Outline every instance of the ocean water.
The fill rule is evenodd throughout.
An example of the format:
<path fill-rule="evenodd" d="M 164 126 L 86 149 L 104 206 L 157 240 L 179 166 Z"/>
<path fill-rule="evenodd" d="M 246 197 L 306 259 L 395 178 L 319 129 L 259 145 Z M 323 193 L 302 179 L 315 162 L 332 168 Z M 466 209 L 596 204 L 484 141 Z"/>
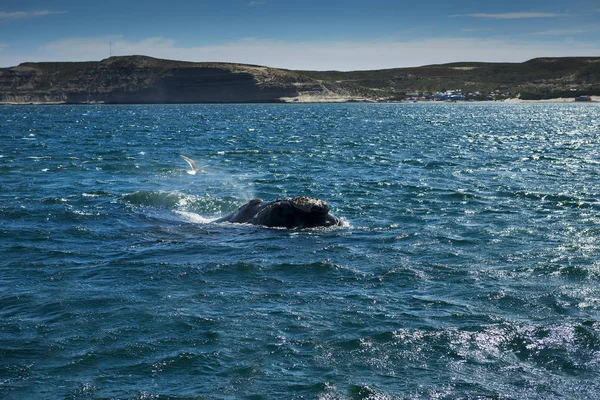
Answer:
<path fill-rule="evenodd" d="M 600 397 L 600 106 L 596 104 L 468 104 L 4 106 L 0 111 L 0 399 L 112 398 L 123 399 L 577 399 Z M 257 196 L 267 200 L 303 194 L 324 199 L 347 226 L 327 229 L 288 230 L 210 222 Z M 190 176 L 180 154 L 193 158 L 207 173 Z"/>

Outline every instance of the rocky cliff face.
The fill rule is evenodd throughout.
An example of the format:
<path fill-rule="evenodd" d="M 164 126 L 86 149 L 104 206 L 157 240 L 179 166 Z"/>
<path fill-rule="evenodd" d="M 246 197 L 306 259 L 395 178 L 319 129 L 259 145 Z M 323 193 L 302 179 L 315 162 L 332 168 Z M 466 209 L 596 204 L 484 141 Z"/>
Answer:
<path fill-rule="evenodd" d="M 7 103 L 215 103 L 242 102 L 277 102 L 284 98 L 296 98 L 299 94 L 299 88 L 311 87 L 313 91 L 322 92 L 327 90 L 316 81 L 287 71 L 247 65 L 206 63 L 191 63 L 161 60 L 140 56 L 114 57 L 99 62 L 81 63 L 27 63 L 11 68 L 0 69 L 0 102 Z"/>

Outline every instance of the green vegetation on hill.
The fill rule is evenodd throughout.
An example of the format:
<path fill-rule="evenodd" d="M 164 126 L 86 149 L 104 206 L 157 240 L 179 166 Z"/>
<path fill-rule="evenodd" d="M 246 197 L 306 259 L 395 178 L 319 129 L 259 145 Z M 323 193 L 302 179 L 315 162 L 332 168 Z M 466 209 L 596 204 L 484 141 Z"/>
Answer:
<path fill-rule="evenodd" d="M 585 95 L 600 95 L 600 57 L 554 58 L 540 58 L 521 63 L 482 63 L 468 62 L 382 70 L 342 72 L 336 71 L 293 71 L 254 65 L 223 63 L 203 63 L 156 59 L 144 56 L 110 57 L 98 62 L 62 62 L 24 63 L 16 67 L 0 69 L 0 103 L 52 102 L 80 103 L 93 102 L 120 103 L 147 103 L 256 102 L 299 101 L 391 101 L 412 98 L 432 98 L 435 93 L 449 91 L 459 92 L 467 99 L 479 100 L 500 99 L 519 96 L 523 99 L 539 99 Z"/>
<path fill-rule="evenodd" d="M 551 98 L 558 93 L 573 92 L 571 97 L 575 97 L 576 93 L 594 95 L 600 87 L 600 57 L 582 57 L 580 58 L 540 58 L 521 63 L 456 63 L 409 68 L 388 69 L 384 70 L 343 72 L 331 71 L 304 71 L 305 75 L 317 80 L 335 81 L 341 84 L 351 82 L 358 86 L 378 91 L 383 95 L 401 98 L 410 92 L 431 93 L 449 90 L 459 90 L 466 94 L 470 93 L 472 98 L 504 94 L 508 97 L 515 97 L 521 93 L 534 94 L 542 98 Z"/>

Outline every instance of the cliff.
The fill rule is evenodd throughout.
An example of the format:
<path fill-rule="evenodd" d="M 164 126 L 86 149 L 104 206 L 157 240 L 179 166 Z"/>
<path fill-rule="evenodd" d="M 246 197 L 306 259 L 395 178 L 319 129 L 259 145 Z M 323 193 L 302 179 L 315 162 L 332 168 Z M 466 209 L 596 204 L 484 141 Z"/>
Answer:
<path fill-rule="evenodd" d="M 276 84 L 265 80 L 260 81 L 260 69 L 256 67 L 228 64 L 203 64 L 168 61 L 139 56 L 130 57 L 114 57 L 98 62 L 70 63 L 25 63 L 15 67 L 0 70 L 0 102 L 42 102 L 88 103 L 92 102 L 115 103 L 176 103 L 219 102 L 258 102 L 275 101 L 281 97 L 295 95 L 296 91 L 293 78 L 283 79 Z"/>
<path fill-rule="evenodd" d="M 7 103 L 214 103 L 277 102 L 296 99 L 303 94 L 314 95 L 318 99 L 344 100 L 350 95 L 342 89 L 332 91 L 326 84 L 296 72 L 260 66 L 222 63 L 195 63 L 157 59 L 143 56 L 112 57 L 99 62 L 23 63 L 16 67 L 0 69 L 0 103 Z"/>
<path fill-rule="evenodd" d="M 302 101 L 369 101 L 402 99 L 413 91 L 432 92 L 453 89 L 482 94 L 495 91 L 536 96 L 542 98 L 560 93 L 575 94 L 600 94 L 600 57 L 535 59 L 524 63 L 461 63 L 372 71 L 339 72 L 335 71 L 293 71 L 252 65 L 221 63 L 199 63 L 165 60 L 142 56 L 110 57 L 98 62 L 71 62 L 25 63 L 9 68 L 0 68 L 0 103 L 224 103 Z"/>

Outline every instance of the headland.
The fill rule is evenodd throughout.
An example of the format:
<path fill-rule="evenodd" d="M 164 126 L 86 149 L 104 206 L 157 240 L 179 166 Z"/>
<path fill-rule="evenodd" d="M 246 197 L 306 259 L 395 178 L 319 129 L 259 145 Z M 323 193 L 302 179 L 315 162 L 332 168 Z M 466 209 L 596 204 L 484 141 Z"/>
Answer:
<path fill-rule="evenodd" d="M 200 63 L 158 59 L 145 56 L 120 56 L 92 62 L 53 62 L 23 63 L 15 67 L 0 68 L 0 104 L 76 104 L 231 103 L 295 103 L 328 102 L 462 101 L 598 101 L 600 97 L 600 57 L 539 58 L 520 63 L 478 63 L 470 62 L 368 71 L 295 71 L 255 65 L 208 62 Z"/>

